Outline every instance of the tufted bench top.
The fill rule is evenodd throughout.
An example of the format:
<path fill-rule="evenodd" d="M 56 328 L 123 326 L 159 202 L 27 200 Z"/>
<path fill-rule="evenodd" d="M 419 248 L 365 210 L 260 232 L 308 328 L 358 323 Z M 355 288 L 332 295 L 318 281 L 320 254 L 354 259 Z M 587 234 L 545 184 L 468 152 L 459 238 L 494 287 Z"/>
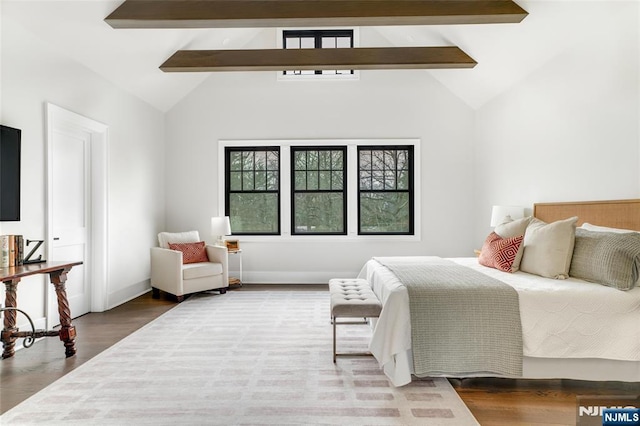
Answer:
<path fill-rule="evenodd" d="M 331 279 L 329 282 L 329 287 L 331 299 L 331 313 L 332 317 L 348 317 L 355 318 L 360 317 L 371 318 L 375 318 L 379 317 L 382 307 L 380 302 L 367 281 L 363 279 Z"/>

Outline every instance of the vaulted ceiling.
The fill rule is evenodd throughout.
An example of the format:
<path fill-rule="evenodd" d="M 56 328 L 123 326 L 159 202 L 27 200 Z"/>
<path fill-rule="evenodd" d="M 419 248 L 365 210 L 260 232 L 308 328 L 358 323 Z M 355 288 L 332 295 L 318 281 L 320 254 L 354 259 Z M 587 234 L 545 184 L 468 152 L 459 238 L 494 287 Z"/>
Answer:
<path fill-rule="evenodd" d="M 176 51 L 183 49 L 241 49 L 276 48 L 276 32 L 274 28 L 166 29 L 113 29 L 105 20 L 124 0 L 45 0 L 39 1 L 1 0 L 2 31 L 16 24 L 50 46 L 60 54 L 80 63 L 127 91 L 137 96 L 162 111 L 166 111 L 207 78 L 216 78 L 214 73 L 164 73 L 158 67 Z M 601 6 L 605 1 L 549 0 L 515 0 L 529 14 L 521 23 L 449 25 L 408 25 L 363 27 L 360 43 L 366 47 L 399 47 L 458 46 L 479 64 L 472 69 L 438 69 L 421 71 L 431 75 L 473 108 L 477 108 L 516 83 L 570 46 L 592 34 L 603 13 Z M 373 46 L 364 37 L 375 33 L 378 41 L 383 40 L 385 45 Z M 372 70 L 363 72 L 405 72 Z"/>

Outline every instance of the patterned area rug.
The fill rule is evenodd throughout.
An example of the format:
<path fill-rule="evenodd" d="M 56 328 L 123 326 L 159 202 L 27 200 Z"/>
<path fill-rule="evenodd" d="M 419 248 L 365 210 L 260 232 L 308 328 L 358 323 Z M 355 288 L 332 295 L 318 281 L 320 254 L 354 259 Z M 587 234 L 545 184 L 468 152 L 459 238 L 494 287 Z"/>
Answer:
<path fill-rule="evenodd" d="M 175 425 L 478 425 L 476 421 L 446 380 L 439 378 L 419 380 L 400 388 L 393 387 L 372 357 L 340 357 L 335 365 L 332 361 L 332 337 L 329 310 L 329 294 L 325 291 L 231 291 L 224 295 L 203 293 L 192 297 L 1 416 L 0 425 L 48 424 L 111 425 Z M 338 351 L 361 351 L 366 349 L 371 330 L 365 325 L 338 326 Z"/>

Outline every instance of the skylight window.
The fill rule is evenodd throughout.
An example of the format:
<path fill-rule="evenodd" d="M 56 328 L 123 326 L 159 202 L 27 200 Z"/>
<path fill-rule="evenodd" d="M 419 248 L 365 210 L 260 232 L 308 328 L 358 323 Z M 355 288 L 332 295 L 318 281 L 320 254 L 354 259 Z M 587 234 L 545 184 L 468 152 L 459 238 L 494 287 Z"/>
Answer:
<path fill-rule="evenodd" d="M 281 48 L 286 49 L 320 49 L 343 48 L 355 48 L 354 29 L 322 29 L 320 30 L 282 30 Z M 281 74 L 282 77 L 301 78 L 307 77 L 334 78 L 353 78 L 358 74 L 353 70 L 284 70 Z"/>

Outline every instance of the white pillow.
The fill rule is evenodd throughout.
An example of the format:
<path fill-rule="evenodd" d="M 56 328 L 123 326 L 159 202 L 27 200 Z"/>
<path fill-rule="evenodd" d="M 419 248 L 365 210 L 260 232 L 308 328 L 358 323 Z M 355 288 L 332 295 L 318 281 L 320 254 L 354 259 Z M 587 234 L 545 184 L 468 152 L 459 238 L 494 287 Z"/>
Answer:
<path fill-rule="evenodd" d="M 640 233 L 640 231 L 636 231 L 627 229 L 614 228 L 594 225 L 586 222 L 579 227 L 588 231 L 601 232 L 624 233 Z"/>
<path fill-rule="evenodd" d="M 183 243 L 200 242 L 198 231 L 188 231 L 186 232 L 175 233 L 163 232 L 158 234 L 159 247 L 169 249 L 168 243 Z"/>
<path fill-rule="evenodd" d="M 521 271 L 550 278 L 561 279 L 568 278 L 575 241 L 575 229 L 578 218 L 574 217 L 558 221 L 548 224 L 534 217 L 527 227 L 524 238 L 524 250 L 520 267 Z"/>

